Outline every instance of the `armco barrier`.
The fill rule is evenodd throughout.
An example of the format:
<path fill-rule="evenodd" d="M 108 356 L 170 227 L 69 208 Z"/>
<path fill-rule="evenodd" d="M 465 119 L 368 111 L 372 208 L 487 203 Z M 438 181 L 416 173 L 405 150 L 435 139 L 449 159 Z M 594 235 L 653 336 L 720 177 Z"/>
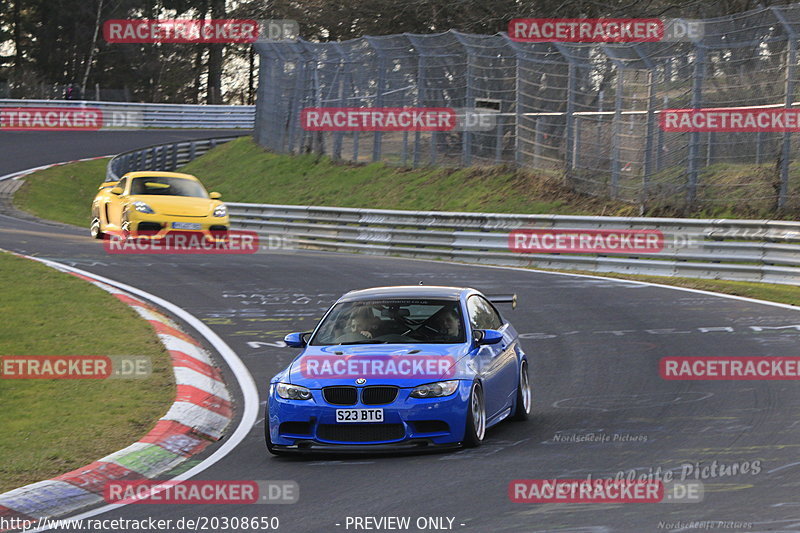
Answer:
<path fill-rule="evenodd" d="M 71 107 L 81 107 L 100 108 L 107 117 L 107 122 L 121 128 L 131 127 L 142 128 L 231 129 L 253 129 L 255 120 L 255 106 L 168 104 L 135 103 L 67 100 L 22 100 L 0 99 L 0 107 L 18 108 Z"/>
<path fill-rule="evenodd" d="M 233 228 L 256 231 L 263 236 L 281 236 L 298 248 L 450 260 L 475 263 L 592 271 L 735 280 L 800 285 L 800 223 L 788 221 L 609 217 L 459 213 L 228 203 Z M 582 230 L 659 230 L 663 236 L 663 249 L 647 253 L 524 253 L 512 251 L 509 246 L 510 232 L 519 229 Z"/>
<path fill-rule="evenodd" d="M 233 228 L 255 231 L 263 236 L 280 236 L 298 248 L 448 260 L 486 264 L 562 269 L 761 282 L 800 285 L 800 222 L 790 221 L 539 215 L 436 212 L 235 203 L 227 203 Z M 663 234 L 663 250 L 647 253 L 518 253 L 509 248 L 509 233 L 519 229 L 585 230 L 657 230 Z M 109 162 L 106 180 L 111 181 L 131 170 L 173 170 L 217 145 L 237 137 L 222 137 L 154 146 L 118 155 Z"/>
<path fill-rule="evenodd" d="M 116 181 L 127 172 L 145 170 L 172 171 L 200 156 L 216 146 L 235 139 L 240 136 L 235 136 L 220 137 L 177 142 L 168 144 L 151 146 L 132 151 L 119 154 L 112 158 L 107 166 L 106 181 Z"/>

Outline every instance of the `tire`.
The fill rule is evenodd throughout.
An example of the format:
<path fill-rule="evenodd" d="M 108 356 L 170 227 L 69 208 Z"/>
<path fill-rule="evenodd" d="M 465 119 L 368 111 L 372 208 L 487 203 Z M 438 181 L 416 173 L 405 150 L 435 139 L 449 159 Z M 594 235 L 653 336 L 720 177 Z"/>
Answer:
<path fill-rule="evenodd" d="M 518 385 L 515 403 L 515 410 L 510 420 L 517 421 L 523 421 L 528 420 L 530 414 L 532 401 L 528 372 L 528 362 L 523 360 L 520 366 Z"/>
<path fill-rule="evenodd" d="M 123 220 L 120 230 L 122 240 L 124 241 L 130 238 L 131 238 L 130 224 L 127 220 Z"/>
<path fill-rule="evenodd" d="M 467 448 L 474 448 L 480 446 L 484 439 L 486 427 L 486 417 L 484 397 L 480 383 L 474 381 L 470 394 L 466 420 L 465 434 L 463 444 Z"/>
<path fill-rule="evenodd" d="M 101 224 L 99 218 L 94 218 L 90 226 L 90 235 L 95 239 L 103 239 L 104 235 L 101 229 Z"/>

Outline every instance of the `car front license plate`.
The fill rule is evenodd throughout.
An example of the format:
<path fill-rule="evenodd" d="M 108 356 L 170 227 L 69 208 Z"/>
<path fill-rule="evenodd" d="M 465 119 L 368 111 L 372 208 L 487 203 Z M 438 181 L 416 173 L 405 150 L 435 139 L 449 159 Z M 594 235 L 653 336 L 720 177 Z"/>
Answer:
<path fill-rule="evenodd" d="M 342 423 L 375 422 L 384 422 L 383 409 L 336 409 L 336 423 Z"/>
<path fill-rule="evenodd" d="M 172 229 L 193 230 L 200 230 L 202 227 L 200 223 L 176 222 L 172 222 Z"/>

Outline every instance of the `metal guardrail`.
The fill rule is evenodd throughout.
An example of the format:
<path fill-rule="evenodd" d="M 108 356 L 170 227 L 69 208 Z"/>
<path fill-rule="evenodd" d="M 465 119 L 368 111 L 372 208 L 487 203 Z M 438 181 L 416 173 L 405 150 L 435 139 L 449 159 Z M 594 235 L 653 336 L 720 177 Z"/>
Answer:
<path fill-rule="evenodd" d="M 263 236 L 279 236 L 298 248 L 448 260 L 475 263 L 546 268 L 719 279 L 800 285 L 800 222 L 756 220 L 643 218 L 459 213 L 227 203 L 233 228 L 254 231 Z M 663 236 L 663 249 L 656 253 L 524 253 L 512 251 L 509 246 L 509 234 L 516 229 L 589 230 L 659 230 Z"/>
<path fill-rule="evenodd" d="M 133 126 L 141 128 L 241 129 L 253 129 L 255 121 L 255 106 L 205 105 L 133 103 L 71 100 L 30 100 L 0 99 L 0 107 L 29 108 L 62 107 L 78 107 L 99 108 L 111 118 L 111 123 L 117 118 L 119 127 Z"/>
<path fill-rule="evenodd" d="M 449 260 L 474 263 L 545 268 L 718 279 L 800 285 L 800 222 L 791 221 L 539 215 L 413 211 L 239 203 L 227 203 L 233 228 L 254 231 L 265 237 L 280 237 L 297 248 Z M 661 247 L 656 253 L 525 253 L 512 250 L 510 244 L 511 231 L 526 229 L 573 230 L 656 230 L 661 232 Z M 135 170 L 174 170 L 218 145 L 239 137 L 231 136 L 156 145 L 117 155 L 108 164 L 106 181 L 114 181 L 127 172 Z"/>
<path fill-rule="evenodd" d="M 114 157 L 108 162 L 105 181 L 116 181 L 127 172 L 134 171 L 174 171 L 180 166 L 189 162 L 221 144 L 234 140 L 244 135 L 238 135 L 183 141 L 167 144 L 155 145 L 119 154 Z"/>

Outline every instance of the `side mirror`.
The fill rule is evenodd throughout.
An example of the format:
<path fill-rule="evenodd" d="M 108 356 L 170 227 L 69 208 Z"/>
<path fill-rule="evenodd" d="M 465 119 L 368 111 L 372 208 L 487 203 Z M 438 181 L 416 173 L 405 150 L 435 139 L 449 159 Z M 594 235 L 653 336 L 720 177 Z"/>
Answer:
<path fill-rule="evenodd" d="M 487 329 L 483 330 L 475 330 L 473 333 L 475 340 L 476 344 L 481 345 L 490 345 L 500 343 L 503 339 L 503 334 L 499 331 L 492 329 Z"/>
<path fill-rule="evenodd" d="M 221 193 L 217 192 L 211 192 L 209 195 L 211 199 L 218 199 L 222 197 Z"/>
<path fill-rule="evenodd" d="M 113 187 L 110 192 L 115 195 L 120 195 L 124 192 L 122 188 L 120 187 Z"/>
<path fill-rule="evenodd" d="M 302 348 L 306 346 L 307 342 L 305 336 L 311 333 L 309 332 L 295 332 L 289 334 L 285 336 L 284 341 L 288 347 L 298 348 Z"/>

